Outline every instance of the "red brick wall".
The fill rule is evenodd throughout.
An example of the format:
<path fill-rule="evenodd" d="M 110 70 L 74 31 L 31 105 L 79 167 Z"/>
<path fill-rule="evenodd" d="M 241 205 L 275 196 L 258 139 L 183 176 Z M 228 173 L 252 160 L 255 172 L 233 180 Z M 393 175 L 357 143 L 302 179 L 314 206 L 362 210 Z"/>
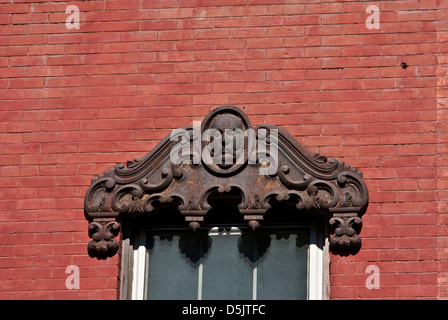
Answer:
<path fill-rule="evenodd" d="M 284 127 L 311 151 L 338 158 L 362 171 L 370 192 L 370 206 L 363 220 L 363 248 L 356 256 L 331 258 L 331 298 L 446 298 L 448 294 L 448 218 L 447 104 L 448 0 L 373 1 L 297 0 L 118 0 L 96 1 L 0 0 L 0 299 L 32 298 L 53 299 L 116 299 L 117 293 L 118 257 L 102 261 L 87 257 L 87 225 L 83 213 L 83 198 L 92 177 L 121 162 L 142 156 L 173 129 L 203 118 L 211 108 L 227 104 L 243 108 L 254 124 L 271 123 Z M 68 290 L 65 285 L 67 265 L 80 266 L 80 290 Z M 80 8 L 80 29 L 66 29 L 65 21 L 71 14 L 64 12 L 69 4 Z M 368 29 L 366 8 L 372 4 L 380 8 L 380 29 Z M 366 289 L 368 265 L 378 266 L 380 274 L 380 289 Z M 402 61 L 409 66 L 401 69 Z"/>

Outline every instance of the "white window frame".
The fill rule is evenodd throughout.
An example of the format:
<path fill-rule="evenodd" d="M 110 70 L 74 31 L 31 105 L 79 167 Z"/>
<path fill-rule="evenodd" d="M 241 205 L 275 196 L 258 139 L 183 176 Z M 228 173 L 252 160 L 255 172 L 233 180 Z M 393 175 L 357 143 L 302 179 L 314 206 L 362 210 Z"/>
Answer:
<path fill-rule="evenodd" d="M 303 225 L 310 229 L 310 244 L 308 249 L 307 280 L 307 300 L 320 300 L 324 299 L 324 292 L 323 288 L 324 282 L 324 271 L 325 273 L 324 263 L 323 236 L 317 233 L 315 223 Z M 133 263 L 131 291 L 131 300 L 143 300 L 145 292 L 145 285 L 147 281 L 146 267 L 149 255 L 147 254 L 146 243 L 147 231 L 151 228 L 141 228 L 135 239 L 136 246 L 134 246 L 132 257 L 133 257 Z M 223 233 L 218 231 L 218 227 L 210 229 L 209 236 L 215 236 Z M 238 235 L 242 232 L 237 228 L 233 227 L 230 231 L 229 235 Z M 198 290 L 198 300 L 202 300 L 202 287 L 199 283 Z M 199 266 L 199 282 L 202 278 L 202 262 Z M 255 301 L 256 298 L 256 287 L 254 284 L 252 296 Z M 254 279 L 257 275 L 257 270 L 255 266 L 253 274 Z M 294 225 L 292 226 L 284 226 L 289 228 L 300 227 L 300 225 Z"/>

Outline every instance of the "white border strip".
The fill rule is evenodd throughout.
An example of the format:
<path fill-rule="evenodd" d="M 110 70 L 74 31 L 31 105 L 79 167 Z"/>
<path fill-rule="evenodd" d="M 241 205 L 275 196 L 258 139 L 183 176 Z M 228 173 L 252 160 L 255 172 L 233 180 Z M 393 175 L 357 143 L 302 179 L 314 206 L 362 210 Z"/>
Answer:
<path fill-rule="evenodd" d="M 146 278 L 145 277 L 146 251 L 146 247 L 145 243 L 146 233 L 142 230 L 139 234 L 139 238 L 136 239 L 137 245 L 138 245 L 138 249 L 134 251 L 133 279 L 132 284 L 132 300 L 144 300 L 144 293 L 145 281 L 141 281 Z"/>
<path fill-rule="evenodd" d="M 310 240 L 308 266 L 308 300 L 322 300 L 322 296 L 323 292 L 322 290 L 323 260 L 323 250 L 319 248 L 317 241 L 316 228 L 314 224 L 312 224 L 310 230 Z"/>

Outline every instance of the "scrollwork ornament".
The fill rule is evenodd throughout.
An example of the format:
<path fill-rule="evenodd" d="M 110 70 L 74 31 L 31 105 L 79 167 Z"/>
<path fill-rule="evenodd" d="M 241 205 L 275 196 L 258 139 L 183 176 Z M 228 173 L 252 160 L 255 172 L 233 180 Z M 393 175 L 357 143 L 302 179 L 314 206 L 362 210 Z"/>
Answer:
<path fill-rule="evenodd" d="M 140 186 L 133 184 L 123 186 L 116 191 L 112 201 L 112 207 L 115 211 L 123 213 L 135 211 L 139 212 L 142 211 L 143 204 L 141 199 L 143 194 L 143 191 Z"/>
<path fill-rule="evenodd" d="M 304 174 L 302 180 L 303 181 L 297 180 L 293 180 L 288 177 L 289 172 L 290 174 L 290 168 L 286 165 L 284 165 L 279 168 L 278 173 L 279 178 L 283 185 L 289 189 L 302 190 L 308 186 L 311 182 L 312 181 L 312 177 L 308 174 Z"/>
<path fill-rule="evenodd" d="M 356 207 L 365 208 L 368 202 L 368 193 L 367 188 L 364 182 L 359 174 L 355 171 L 344 171 L 339 173 L 337 177 L 337 182 L 338 186 L 342 188 L 343 192 L 342 191 L 343 196 L 341 200 L 341 206 L 352 207 Z"/>
<path fill-rule="evenodd" d="M 330 248 L 331 252 L 345 256 L 350 254 L 354 254 L 358 252 L 361 246 L 361 239 L 358 234 L 362 227 L 362 220 L 357 216 L 352 216 L 348 217 L 334 217 L 329 220 L 330 225 L 334 231 L 334 235 L 329 238 Z"/>
<path fill-rule="evenodd" d="M 87 212 L 91 212 L 108 211 L 108 194 L 114 189 L 116 184 L 113 178 L 109 177 L 104 177 L 96 180 L 92 186 L 90 187 L 84 202 L 84 207 Z"/>
<path fill-rule="evenodd" d="M 326 181 L 320 180 L 316 180 L 309 184 L 307 188 L 308 194 L 310 194 L 313 199 L 313 203 L 316 208 L 325 208 L 325 209 L 333 207 L 338 203 L 339 193 L 336 187 L 331 183 Z"/>
<path fill-rule="evenodd" d="M 160 183 L 156 184 L 150 184 L 147 177 L 140 180 L 139 185 L 145 193 L 151 193 L 160 192 L 166 189 L 172 182 L 173 178 L 177 179 L 181 179 L 183 175 L 182 171 L 178 166 L 174 166 L 165 168 L 161 171 L 161 179 Z"/>
<path fill-rule="evenodd" d="M 114 255 L 118 252 L 119 246 L 118 242 L 113 238 L 118 235 L 120 230 L 119 224 L 115 221 L 93 221 L 95 222 L 90 222 L 88 227 L 89 231 L 89 235 L 92 239 L 88 244 L 88 250 L 89 256 L 93 257 L 97 257 L 99 259 L 105 259 Z"/>
<path fill-rule="evenodd" d="M 169 203 L 173 201 L 173 197 L 171 196 L 167 196 L 161 193 L 157 193 L 159 194 L 153 194 L 148 197 L 142 201 L 142 212 L 151 213 L 156 209 L 153 206 L 153 202 L 157 201 L 161 203 Z"/>

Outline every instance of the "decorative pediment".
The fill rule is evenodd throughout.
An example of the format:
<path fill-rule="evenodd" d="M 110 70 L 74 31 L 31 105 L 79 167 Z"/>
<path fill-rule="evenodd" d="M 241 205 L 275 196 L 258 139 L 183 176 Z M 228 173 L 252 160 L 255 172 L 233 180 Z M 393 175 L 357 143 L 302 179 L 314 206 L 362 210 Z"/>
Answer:
<path fill-rule="evenodd" d="M 89 221 L 89 234 L 92 239 L 87 246 L 90 256 L 102 259 L 113 256 L 120 249 L 116 238 L 119 234 L 121 221 L 135 217 L 148 216 L 158 212 L 154 203 L 173 204 L 193 231 L 200 227 L 212 206 L 209 202 L 209 195 L 219 193 L 224 195 L 231 191 L 240 194 L 241 200 L 237 208 L 252 229 L 263 227 L 264 214 L 272 208 L 272 202 L 281 202 L 294 207 L 299 212 L 316 212 L 325 216 L 332 232 L 329 241 L 331 253 L 344 255 L 356 253 L 362 244 L 359 235 L 361 228 L 361 217 L 368 206 L 368 191 L 360 172 L 334 159 L 310 153 L 293 137 L 280 127 L 266 124 L 253 128 L 247 116 L 240 110 L 232 106 L 224 106 L 211 111 L 201 123 L 175 130 L 144 157 L 120 164 L 93 179 L 85 197 L 84 208 L 86 217 Z"/>

